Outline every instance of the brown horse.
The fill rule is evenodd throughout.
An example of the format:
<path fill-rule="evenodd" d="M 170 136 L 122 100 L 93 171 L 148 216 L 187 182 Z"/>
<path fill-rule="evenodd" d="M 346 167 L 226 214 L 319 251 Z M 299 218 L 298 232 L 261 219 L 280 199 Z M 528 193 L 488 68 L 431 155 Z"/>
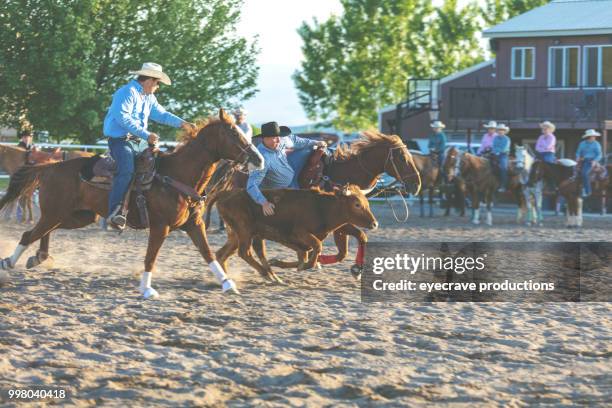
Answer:
<path fill-rule="evenodd" d="M 489 160 L 469 153 L 462 152 L 455 147 L 451 147 L 447 152 L 444 167 L 444 171 L 449 182 L 460 176 L 464 179 L 467 191 L 471 197 L 473 214 L 472 223 L 479 224 L 480 192 L 484 195 L 487 211 L 486 221 L 487 225 L 492 225 L 492 219 L 491 206 L 494 194 L 499 186 L 499 181 Z"/>
<path fill-rule="evenodd" d="M 440 168 L 438 164 L 439 156 L 426 155 L 418 153 L 414 153 L 412 156 L 417 169 L 421 177 L 422 187 L 419 197 L 420 197 L 420 216 L 424 217 L 424 206 L 425 192 L 428 191 L 429 216 L 433 217 L 434 213 L 433 208 L 433 200 L 434 190 L 440 186 L 441 176 Z"/>
<path fill-rule="evenodd" d="M 0 169 L 11 175 L 15 173 L 21 166 L 28 165 L 53 163 L 59 161 L 58 155 L 60 152 L 59 148 L 51 152 L 47 152 L 36 149 L 28 151 L 20 147 L 15 147 L 8 145 L 0 145 Z M 19 205 L 23 211 L 23 215 L 22 222 L 31 222 L 33 218 L 32 196 L 35 188 L 31 188 L 33 190 L 23 193 L 19 199 Z M 14 204 L 5 210 L 9 219 L 14 209 Z"/>
<path fill-rule="evenodd" d="M 582 193 L 583 183 L 581 173 L 581 168 L 582 162 L 579 162 L 575 169 L 575 173 L 573 177 L 569 177 L 563 180 L 559 184 L 559 192 L 566 200 L 567 209 L 566 214 L 567 218 L 566 223 L 566 227 L 582 227 L 583 223 L 583 202 Z M 604 198 L 612 193 L 610 179 L 610 173 L 612 170 L 612 165 L 607 165 L 607 176 L 602 179 L 596 179 L 591 181 L 592 197 L 602 197 L 602 206 L 605 202 Z"/>
<path fill-rule="evenodd" d="M 25 167 L 16 173 L 11 180 L 7 194 L 0 201 L 0 209 L 9 202 L 17 198 L 20 192 L 40 179 L 40 195 L 41 218 L 34 228 L 24 233 L 13 255 L 0 262 L 2 269 L 12 269 L 27 247 L 37 240 L 42 240 L 37 254 L 29 259 L 26 267 L 35 266 L 49 258 L 49 241 L 51 232 L 58 228 L 71 229 L 80 228 L 92 223 L 98 214 L 104 216 L 108 213 L 108 192 L 81 181 L 80 172 L 90 159 L 82 158 L 43 166 Z M 263 168 L 263 157 L 246 139 L 231 117 L 220 109 L 219 119 L 211 119 L 193 135 L 185 145 L 171 154 L 163 155 L 158 159 L 158 172 L 196 190 L 198 194 L 202 194 L 216 166 L 216 162 L 222 159 L 242 161 L 258 168 Z M 145 298 L 157 297 L 157 293 L 151 286 L 151 277 L 159 250 L 171 230 L 180 229 L 188 234 L 222 285 L 224 291 L 235 290 L 235 284 L 229 280 L 210 250 L 201 218 L 201 206 L 165 184 L 156 180 L 145 194 L 149 218 L 149 238 L 140 290 Z M 140 221 L 136 200 L 132 195 L 129 203 L 128 224 L 137 229 L 147 228 Z"/>
<path fill-rule="evenodd" d="M 385 172 L 393 177 L 399 182 L 406 184 L 414 194 L 418 194 L 421 187 L 421 179 L 411 154 L 401 139 L 395 135 L 387 135 L 374 131 L 367 131 L 362 133 L 362 138 L 351 144 L 350 149 L 339 147 L 334 154 L 333 161 L 325 168 L 325 174 L 334 185 L 354 184 L 363 190 L 371 190 L 375 185 L 380 175 Z M 321 255 L 319 259 L 324 264 L 339 262 L 345 259 L 348 251 L 348 236 L 354 236 L 359 243 L 356 262 L 351 271 L 355 277 L 360 277 L 362 266 L 367 235 L 354 225 L 347 224 L 334 231 L 334 240 L 338 250 L 337 255 Z M 272 260 L 271 265 L 286 268 L 296 268 L 300 262 L 285 262 L 278 260 Z M 246 186 L 246 178 L 243 174 L 238 173 L 242 180 L 242 184 L 233 181 L 226 183 L 233 188 Z"/>

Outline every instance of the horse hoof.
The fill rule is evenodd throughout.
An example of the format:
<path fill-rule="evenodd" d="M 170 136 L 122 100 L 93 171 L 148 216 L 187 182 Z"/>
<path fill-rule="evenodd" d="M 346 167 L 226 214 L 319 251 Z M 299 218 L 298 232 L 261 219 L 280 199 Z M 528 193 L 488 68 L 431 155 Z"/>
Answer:
<path fill-rule="evenodd" d="M 320 262 L 317 262 L 316 265 L 316 269 L 318 270 L 322 270 L 323 268 Z"/>
<path fill-rule="evenodd" d="M 147 288 L 143 291 L 141 291 L 142 295 L 145 300 L 152 299 L 156 299 L 159 297 L 159 293 L 154 289 L 150 287 L 148 288 Z"/>
<path fill-rule="evenodd" d="M 0 261 L 0 269 L 3 270 L 9 270 L 14 268 L 14 265 L 12 265 L 11 259 L 7 257 L 1 260 Z"/>
<path fill-rule="evenodd" d="M 230 279 L 227 279 L 223 281 L 222 286 L 222 292 L 225 293 L 236 294 L 240 294 L 234 281 Z"/>
<path fill-rule="evenodd" d="M 283 280 L 276 275 L 277 274 L 272 273 L 272 277 L 273 281 L 279 284 L 284 285 L 284 284 Z"/>
<path fill-rule="evenodd" d="M 5 285 L 10 281 L 10 277 L 7 271 L 4 270 L 0 270 L 0 287 L 1 287 Z"/>
<path fill-rule="evenodd" d="M 363 265 L 353 264 L 350 270 L 353 277 L 357 280 L 361 280 L 361 276 L 363 271 Z"/>

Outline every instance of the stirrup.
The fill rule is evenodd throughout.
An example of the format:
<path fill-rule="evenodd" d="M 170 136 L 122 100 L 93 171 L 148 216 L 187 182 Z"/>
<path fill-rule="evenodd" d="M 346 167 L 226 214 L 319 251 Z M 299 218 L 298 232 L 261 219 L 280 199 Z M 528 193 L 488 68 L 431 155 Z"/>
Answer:
<path fill-rule="evenodd" d="M 121 214 L 117 214 L 107 219 L 107 223 L 114 229 L 121 231 L 124 230 L 127 222 L 127 220 L 125 216 Z"/>

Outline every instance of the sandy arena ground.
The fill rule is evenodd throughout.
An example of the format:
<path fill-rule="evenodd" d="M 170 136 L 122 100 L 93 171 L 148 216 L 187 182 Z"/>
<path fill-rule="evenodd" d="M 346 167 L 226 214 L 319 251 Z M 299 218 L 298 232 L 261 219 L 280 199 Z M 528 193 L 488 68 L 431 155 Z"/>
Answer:
<path fill-rule="evenodd" d="M 186 235 L 173 232 L 162 249 L 152 285 L 162 294 L 158 301 L 142 301 L 136 292 L 147 242 L 145 232 L 128 231 L 120 236 L 91 227 L 78 231 L 57 231 L 50 240 L 55 266 L 25 271 L 25 259 L 35 251 L 30 248 L 0 293 L 0 390 L 37 384 L 67 387 L 71 396 L 62 402 L 70 406 L 260 406 L 456 406 L 604 406 L 612 401 L 612 378 L 611 305 L 606 303 L 562 304 L 460 303 L 362 304 L 358 285 L 348 271 L 351 261 L 312 272 L 280 271 L 287 286 L 266 284 L 242 260 L 234 257 L 228 274 L 238 282 L 242 296 L 224 296 Z M 612 217 L 586 218 L 584 230 L 565 230 L 562 217 L 547 220 L 546 228 L 528 228 L 515 225 L 511 214 L 495 215 L 495 227 L 471 226 L 466 218 L 418 218 L 416 208 L 406 224 L 395 224 L 387 208 L 377 204 L 374 209 L 383 228 L 369 235 L 372 241 L 512 240 L 527 241 L 610 241 L 612 237 Z M 10 256 L 25 227 L 3 224 L 0 228 L 0 256 Z M 271 244 L 270 256 L 293 257 L 290 251 Z M 225 235 L 209 234 L 210 245 L 217 250 L 225 240 Z M 0 404 L 13 405 L 3 394 Z"/>

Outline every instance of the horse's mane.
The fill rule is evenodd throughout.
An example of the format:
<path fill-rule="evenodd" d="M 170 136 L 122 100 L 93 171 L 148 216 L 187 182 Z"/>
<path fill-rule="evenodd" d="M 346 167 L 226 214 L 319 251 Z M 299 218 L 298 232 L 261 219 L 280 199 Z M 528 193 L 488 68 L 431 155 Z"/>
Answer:
<path fill-rule="evenodd" d="M 351 144 L 350 149 L 340 144 L 334 153 L 334 160 L 344 161 L 354 156 L 372 149 L 382 146 L 390 148 L 403 147 L 405 146 L 400 137 L 396 135 L 387 135 L 374 130 L 362 132 L 359 140 Z"/>
<path fill-rule="evenodd" d="M 197 120 L 195 129 L 185 130 L 182 131 L 178 138 L 179 143 L 172 153 L 164 154 L 164 156 L 174 155 L 173 154 L 179 151 L 184 147 L 196 139 L 201 130 L 205 128 L 222 122 L 218 115 L 212 115 L 206 118 Z M 233 117 L 228 115 L 227 118 L 232 121 L 230 122 L 235 124 Z"/>

